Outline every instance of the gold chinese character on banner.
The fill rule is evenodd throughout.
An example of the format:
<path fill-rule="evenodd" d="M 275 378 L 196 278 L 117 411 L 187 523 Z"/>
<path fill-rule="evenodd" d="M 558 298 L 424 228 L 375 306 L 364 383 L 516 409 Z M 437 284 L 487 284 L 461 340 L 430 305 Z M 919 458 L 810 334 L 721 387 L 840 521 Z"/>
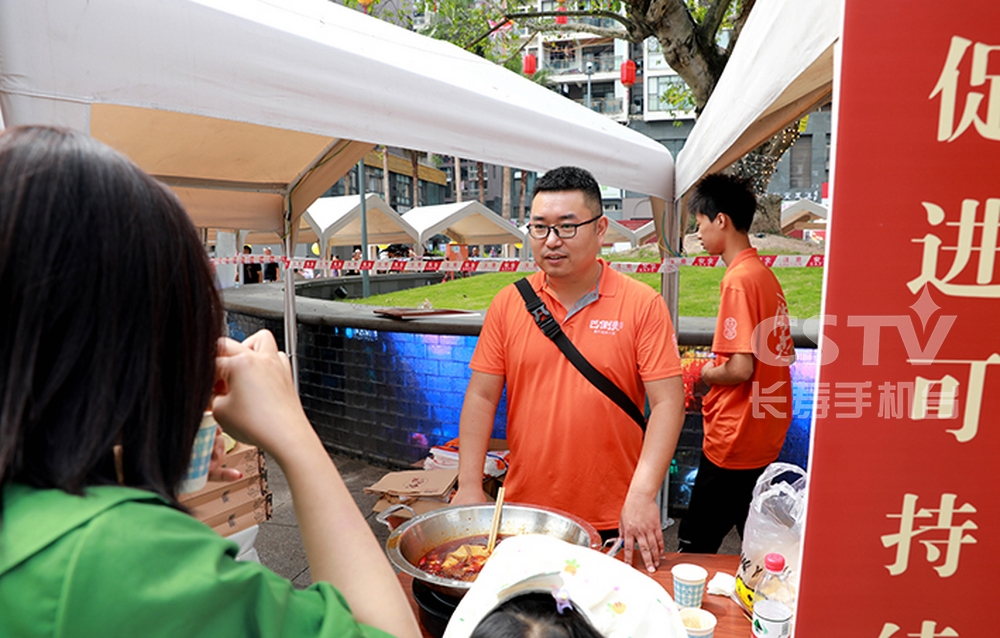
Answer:
<path fill-rule="evenodd" d="M 1000 75 L 988 75 L 988 64 L 991 53 L 1000 58 L 1000 46 L 993 46 L 953 36 L 942 71 L 929 99 L 940 96 L 940 102 L 937 137 L 938 141 L 950 142 L 961 136 L 971 125 L 984 138 L 991 140 L 1000 140 Z M 972 46 L 971 66 L 964 81 L 969 90 L 965 96 L 966 100 L 957 125 L 954 118 L 958 112 L 959 89 L 963 79 L 959 66 Z M 986 106 L 985 120 L 979 114 L 984 102 Z M 980 91 L 971 90 L 980 87 Z"/>
<path fill-rule="evenodd" d="M 948 296 L 978 298 L 1000 298 L 1000 283 L 994 283 L 996 254 L 998 249 L 998 229 L 1000 225 L 1000 198 L 990 198 L 985 203 L 982 223 L 976 220 L 980 202 L 972 199 L 963 199 L 959 222 L 947 222 L 945 226 L 956 227 L 958 232 L 957 243 L 952 246 L 943 246 L 944 242 L 938 235 L 928 234 L 914 242 L 923 244 L 923 248 L 920 275 L 906 284 L 914 295 L 926 284 L 930 284 Z M 951 282 L 962 273 L 969 264 L 973 252 L 979 252 L 975 284 L 957 284 Z M 944 222 L 946 215 L 943 208 L 931 202 L 922 202 L 930 225 L 937 226 Z M 954 252 L 954 258 L 948 273 L 942 278 L 938 277 L 938 260 L 941 250 Z M 973 241 L 977 228 L 981 229 L 979 247 L 973 246 Z"/>
<path fill-rule="evenodd" d="M 944 546 L 944 560 L 934 568 L 942 578 L 952 576 L 958 568 L 961 545 L 978 543 L 976 539 L 965 531 L 979 529 L 973 520 L 967 520 L 959 525 L 954 522 L 955 514 L 964 515 L 976 513 L 976 508 L 968 502 L 955 508 L 957 495 L 946 493 L 941 496 L 939 509 L 917 508 L 918 495 L 914 494 L 904 494 L 902 511 L 897 514 L 886 514 L 888 519 L 899 519 L 900 525 L 898 532 L 881 536 L 881 542 L 885 548 L 896 547 L 896 558 L 894 563 L 886 566 L 892 576 L 900 575 L 908 570 L 911 541 L 919 536 L 924 536 L 918 541 L 925 546 L 925 559 L 932 564 L 940 561 L 942 554 L 940 546 Z M 936 523 L 917 526 L 917 522 L 932 518 L 937 513 Z"/>

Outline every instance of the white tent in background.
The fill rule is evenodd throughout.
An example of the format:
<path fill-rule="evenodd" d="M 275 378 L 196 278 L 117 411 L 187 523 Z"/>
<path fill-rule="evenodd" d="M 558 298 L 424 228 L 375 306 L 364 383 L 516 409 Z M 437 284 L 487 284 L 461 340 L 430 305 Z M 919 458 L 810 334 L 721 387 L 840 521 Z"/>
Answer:
<path fill-rule="evenodd" d="M 634 232 L 619 222 L 608 217 L 608 227 L 605 236 L 605 243 L 621 243 L 628 242 L 632 247 L 636 247 L 636 238 Z"/>
<path fill-rule="evenodd" d="M 360 195 L 349 196 L 325 197 L 318 199 L 308 208 L 303 217 L 319 238 L 320 254 L 325 256 L 328 246 L 361 245 L 361 210 Z M 393 243 L 414 244 L 419 243 L 419 232 L 393 209 L 378 195 L 370 193 L 365 196 L 366 208 L 367 242 L 371 244 L 389 244 Z"/>
<path fill-rule="evenodd" d="M 837 0 L 759 0 L 751 11 L 724 72 L 678 157 L 675 199 L 679 199 L 704 175 L 725 168 L 766 140 L 789 123 L 830 99 L 832 95 L 834 44 L 839 40 L 842 24 L 842 3 Z"/>
<path fill-rule="evenodd" d="M 450 204 L 417 207 L 405 212 L 401 217 L 419 233 L 419 243 L 418 254 L 422 254 L 423 247 L 434 235 L 443 234 L 460 244 L 478 245 L 491 244 L 524 244 L 525 235 L 514 225 L 477 201 L 464 201 Z"/>
<path fill-rule="evenodd" d="M 657 232 L 654 221 L 650 221 L 643 225 L 633 231 L 636 241 L 636 245 L 641 246 L 648 242 L 657 235 Z"/>
<path fill-rule="evenodd" d="M 540 172 L 565 163 L 587 166 L 602 183 L 655 196 L 654 209 L 673 199 L 673 160 L 663 145 L 458 47 L 417 34 L 325 0 L 173 0 L 169 2 L 133 2 L 126 0 L 12 0 L 0 3 L 0 112 L 6 125 L 53 124 L 80 129 L 122 151 L 177 192 L 198 227 L 280 232 L 290 255 L 303 212 L 377 143 L 437 152 Z M 295 357 L 294 292 L 290 273 L 286 275 L 286 349 Z"/>

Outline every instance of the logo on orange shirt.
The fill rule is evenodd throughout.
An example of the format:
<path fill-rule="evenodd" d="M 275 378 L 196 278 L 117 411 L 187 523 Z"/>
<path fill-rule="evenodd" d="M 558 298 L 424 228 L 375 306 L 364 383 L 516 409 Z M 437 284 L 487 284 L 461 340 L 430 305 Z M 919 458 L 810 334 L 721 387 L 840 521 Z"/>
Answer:
<path fill-rule="evenodd" d="M 589 325 L 594 334 L 601 334 L 615 336 L 624 326 L 624 322 L 617 320 L 610 320 L 592 319 Z"/>
<path fill-rule="evenodd" d="M 725 319 L 723 323 L 723 335 L 725 339 L 732 340 L 736 338 L 737 334 L 737 320 L 733 317 L 730 316 Z"/>

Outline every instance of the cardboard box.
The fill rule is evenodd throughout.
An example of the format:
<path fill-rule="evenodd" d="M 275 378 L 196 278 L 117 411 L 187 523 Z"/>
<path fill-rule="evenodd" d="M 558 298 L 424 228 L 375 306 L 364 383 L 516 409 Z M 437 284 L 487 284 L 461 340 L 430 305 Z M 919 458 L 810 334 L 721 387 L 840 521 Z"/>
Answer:
<path fill-rule="evenodd" d="M 270 519 L 271 515 L 270 501 L 268 500 L 249 510 L 240 512 L 231 512 L 226 514 L 226 516 L 219 520 L 217 524 L 212 526 L 212 529 L 222 536 L 227 537 Z"/>
<path fill-rule="evenodd" d="M 183 503 L 192 510 L 192 514 L 199 520 L 206 521 L 211 517 L 221 512 L 230 511 L 247 502 L 252 502 L 262 498 L 270 500 L 271 495 L 267 487 L 266 478 L 262 475 L 256 475 L 233 482 L 212 482 L 220 484 L 209 497 L 194 504 L 187 502 Z"/>
<path fill-rule="evenodd" d="M 243 478 L 235 481 L 209 481 L 204 488 L 195 492 L 179 495 L 180 502 L 189 508 L 193 516 L 224 536 L 234 534 L 270 519 L 272 512 L 271 495 L 267 483 L 264 456 L 257 447 L 236 442 L 223 460 L 222 467 L 236 469 L 243 473 Z"/>
<path fill-rule="evenodd" d="M 227 454 L 223 462 L 222 467 L 236 469 L 240 471 L 246 476 L 257 474 L 264 474 L 266 471 L 266 465 L 263 453 L 255 446 L 251 446 L 237 441 L 236 444 Z"/>
<path fill-rule="evenodd" d="M 445 470 L 412 470 L 388 473 L 372 486 L 365 488 L 365 492 L 379 494 L 380 498 L 373 507 L 373 512 L 380 513 L 393 504 L 402 503 L 412 508 L 417 515 L 449 505 L 451 493 L 457 482 L 458 469 L 447 469 Z M 403 519 L 410 518 L 409 512 L 401 509 L 397 518 Z"/>
<path fill-rule="evenodd" d="M 365 488 L 365 493 L 386 494 L 414 497 L 430 497 L 439 498 L 449 496 L 457 481 L 458 469 L 448 469 L 446 470 L 410 470 L 388 473 L 373 485 Z"/>

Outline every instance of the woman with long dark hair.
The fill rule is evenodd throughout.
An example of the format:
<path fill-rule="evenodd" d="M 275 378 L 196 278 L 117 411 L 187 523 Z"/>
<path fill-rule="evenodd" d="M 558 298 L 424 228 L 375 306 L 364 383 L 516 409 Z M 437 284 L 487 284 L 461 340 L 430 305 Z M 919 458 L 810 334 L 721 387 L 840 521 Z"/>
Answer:
<path fill-rule="evenodd" d="M 417 625 L 391 567 L 302 410 L 285 357 L 268 332 L 259 333 L 240 343 L 221 337 L 223 312 L 207 257 L 192 224 L 175 196 L 120 154 L 82 134 L 56 128 L 30 127 L 9 130 L 0 135 L 0 602 L 0 636 L 278 636 L 420 635 Z M 203 412 L 208 407 L 227 432 L 270 453 L 288 478 L 314 584 L 303 591 L 259 564 L 234 561 L 236 546 L 187 514 L 176 495 Z"/>

